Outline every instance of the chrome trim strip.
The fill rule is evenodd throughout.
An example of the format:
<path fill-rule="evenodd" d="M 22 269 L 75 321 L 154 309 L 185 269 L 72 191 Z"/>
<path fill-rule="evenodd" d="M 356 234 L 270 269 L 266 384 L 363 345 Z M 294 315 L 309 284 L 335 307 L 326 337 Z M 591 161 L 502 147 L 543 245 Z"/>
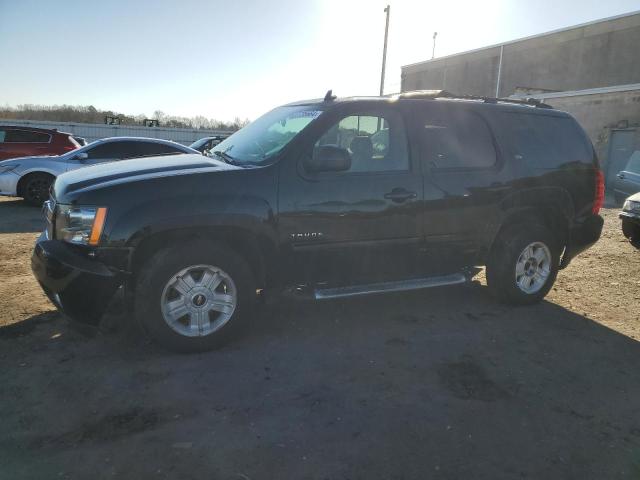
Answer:
<path fill-rule="evenodd" d="M 319 289 L 314 290 L 314 296 L 317 300 L 348 297 L 380 293 L 415 290 L 449 285 L 462 284 L 468 281 L 467 277 L 461 273 L 457 273 L 448 275 L 397 281 L 371 284 Z"/>

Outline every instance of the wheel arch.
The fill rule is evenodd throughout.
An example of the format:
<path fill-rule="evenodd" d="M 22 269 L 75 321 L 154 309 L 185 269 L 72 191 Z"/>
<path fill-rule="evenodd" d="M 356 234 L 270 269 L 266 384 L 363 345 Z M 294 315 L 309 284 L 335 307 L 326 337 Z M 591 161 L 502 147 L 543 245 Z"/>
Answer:
<path fill-rule="evenodd" d="M 221 245 L 234 251 L 246 260 L 254 275 L 257 287 L 264 288 L 272 274 L 273 270 L 270 260 L 275 257 L 275 247 L 252 232 L 242 227 L 228 226 L 206 226 L 202 227 L 189 227 L 164 230 L 145 237 L 137 243 L 133 251 L 131 262 L 131 271 L 135 276 L 142 266 L 154 253 L 164 248 L 187 242 L 204 242 Z"/>
<path fill-rule="evenodd" d="M 21 176 L 16 185 L 16 195 L 23 198 L 23 190 L 29 178 L 39 174 L 46 175 L 50 176 L 55 182 L 57 175 L 49 171 L 37 169 L 36 170 L 32 170 L 25 173 Z"/>
<path fill-rule="evenodd" d="M 569 229 L 575 214 L 574 204 L 569 192 L 561 188 L 551 187 L 528 190 L 509 197 L 500 204 L 500 221 L 492 233 L 489 251 L 492 249 L 501 233 L 507 228 L 519 223 L 525 223 L 533 221 L 540 223 L 550 229 L 556 237 L 562 250 L 566 246 L 569 240 Z"/>

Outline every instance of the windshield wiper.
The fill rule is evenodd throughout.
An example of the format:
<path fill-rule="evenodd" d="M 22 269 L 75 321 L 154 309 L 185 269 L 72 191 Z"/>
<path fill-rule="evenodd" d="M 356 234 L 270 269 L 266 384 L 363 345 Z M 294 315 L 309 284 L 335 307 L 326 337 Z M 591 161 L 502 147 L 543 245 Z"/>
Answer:
<path fill-rule="evenodd" d="M 233 165 L 237 165 L 234 158 L 229 155 L 224 151 L 218 150 L 213 150 L 212 152 L 222 159 L 227 163 Z"/>

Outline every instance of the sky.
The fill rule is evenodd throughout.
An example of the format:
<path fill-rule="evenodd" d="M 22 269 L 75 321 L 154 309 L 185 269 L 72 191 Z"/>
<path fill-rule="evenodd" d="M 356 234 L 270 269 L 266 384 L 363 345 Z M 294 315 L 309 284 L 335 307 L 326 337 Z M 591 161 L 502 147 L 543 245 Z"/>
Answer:
<path fill-rule="evenodd" d="M 236 118 L 253 119 L 275 106 L 297 100 L 322 97 L 330 88 L 337 96 L 378 94 L 379 89 L 386 4 L 391 5 L 385 94 L 400 91 L 400 66 L 431 58 L 433 32 L 437 30 L 436 57 L 447 55 L 638 10 L 639 0 L 451 0 L 445 1 L 381 0 L 285 0 L 276 1 L 236 0 L 231 1 L 205 0 L 0 0 L 0 105 L 37 104 L 89 105 L 128 114 L 150 116 L 158 109 L 169 115 L 206 117 L 226 121 Z"/>

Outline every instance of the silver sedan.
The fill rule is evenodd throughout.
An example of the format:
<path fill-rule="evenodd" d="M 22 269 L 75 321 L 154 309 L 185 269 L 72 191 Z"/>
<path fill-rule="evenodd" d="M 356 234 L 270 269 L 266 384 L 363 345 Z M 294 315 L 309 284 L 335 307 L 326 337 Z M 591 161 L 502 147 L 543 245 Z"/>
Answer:
<path fill-rule="evenodd" d="M 0 195 L 23 197 L 27 203 L 34 205 L 41 205 L 48 197 L 50 187 L 57 176 L 68 171 L 99 163 L 149 156 L 180 154 L 199 154 L 200 152 L 175 142 L 159 139 L 135 137 L 113 137 L 98 140 L 76 150 L 57 156 L 37 156 L 16 158 L 0 162 Z"/>

